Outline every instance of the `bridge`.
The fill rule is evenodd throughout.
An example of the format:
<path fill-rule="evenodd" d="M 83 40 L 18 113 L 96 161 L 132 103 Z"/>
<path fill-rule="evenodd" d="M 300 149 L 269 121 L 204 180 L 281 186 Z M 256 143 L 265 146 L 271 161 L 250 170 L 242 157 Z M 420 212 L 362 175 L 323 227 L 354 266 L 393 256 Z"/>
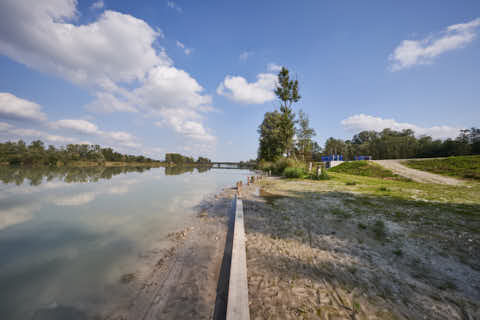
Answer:
<path fill-rule="evenodd" d="M 213 168 L 234 168 L 247 167 L 251 166 L 246 163 L 242 163 L 242 165 L 241 166 L 240 162 L 211 162 Z"/>

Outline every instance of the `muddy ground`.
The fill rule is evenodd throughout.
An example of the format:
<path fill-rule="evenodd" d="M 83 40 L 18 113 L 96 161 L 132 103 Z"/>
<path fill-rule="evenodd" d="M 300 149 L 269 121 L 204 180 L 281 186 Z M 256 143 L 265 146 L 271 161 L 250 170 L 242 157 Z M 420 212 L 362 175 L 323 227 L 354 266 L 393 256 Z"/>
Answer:
<path fill-rule="evenodd" d="M 333 190 L 322 181 L 269 179 L 255 186 L 246 187 L 243 193 L 247 239 L 247 265 L 251 319 L 480 319 L 480 206 L 476 204 L 462 206 L 461 212 L 456 204 L 428 202 L 367 195 L 356 192 Z"/>

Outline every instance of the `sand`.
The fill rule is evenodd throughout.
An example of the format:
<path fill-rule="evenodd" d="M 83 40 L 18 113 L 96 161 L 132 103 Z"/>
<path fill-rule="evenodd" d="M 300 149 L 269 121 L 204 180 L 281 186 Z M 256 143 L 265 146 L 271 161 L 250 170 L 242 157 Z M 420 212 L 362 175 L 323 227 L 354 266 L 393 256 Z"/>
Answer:
<path fill-rule="evenodd" d="M 123 275 L 121 281 L 132 289 L 125 299 L 101 314 L 94 316 L 95 319 L 122 320 L 173 319 L 221 319 L 225 313 L 226 301 L 224 274 L 225 271 L 221 269 L 234 190 L 226 189 L 211 199 L 203 201 L 197 208 L 198 213 L 196 217 L 188 228 L 170 234 L 160 249 L 155 249 L 142 255 L 139 268 L 130 274 Z"/>

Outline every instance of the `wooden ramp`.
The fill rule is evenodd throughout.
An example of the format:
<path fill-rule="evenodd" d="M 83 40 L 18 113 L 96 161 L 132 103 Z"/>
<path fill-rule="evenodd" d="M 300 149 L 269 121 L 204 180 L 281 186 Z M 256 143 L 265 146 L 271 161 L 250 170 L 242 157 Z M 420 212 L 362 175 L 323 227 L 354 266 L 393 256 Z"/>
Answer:
<path fill-rule="evenodd" d="M 247 279 L 246 251 L 245 244 L 244 216 L 243 211 L 243 202 L 235 196 L 234 204 L 235 210 L 234 232 L 232 254 L 230 274 L 228 294 L 227 311 L 226 320 L 249 320 L 248 286 Z"/>

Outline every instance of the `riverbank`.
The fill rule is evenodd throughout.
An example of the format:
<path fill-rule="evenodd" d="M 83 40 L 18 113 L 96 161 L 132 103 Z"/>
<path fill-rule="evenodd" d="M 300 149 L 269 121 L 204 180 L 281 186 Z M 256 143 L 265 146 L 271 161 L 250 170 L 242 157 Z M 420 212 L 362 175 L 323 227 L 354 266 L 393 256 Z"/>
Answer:
<path fill-rule="evenodd" d="M 331 180 L 321 181 L 276 179 L 272 178 L 263 180 L 257 185 L 245 187 L 243 193 L 247 242 L 247 263 L 251 319 L 426 319 L 480 319 L 480 184 L 474 183 L 461 186 L 445 186 L 331 173 Z"/>
<path fill-rule="evenodd" d="M 132 162 L 110 161 L 103 162 L 83 161 L 73 161 L 65 163 L 60 162 L 56 165 L 51 167 L 76 167 L 80 168 L 85 167 L 153 167 L 183 167 L 187 168 L 192 167 L 213 167 L 212 164 L 198 163 L 184 164 L 180 164 L 160 162 Z M 12 166 L 13 167 L 49 167 L 45 165 L 33 164 L 35 165 L 28 165 Z M 0 166 L 11 166 L 8 162 L 0 162 Z"/>
<path fill-rule="evenodd" d="M 221 314 L 225 306 L 224 278 L 226 274 L 221 274 L 229 220 L 233 197 L 236 190 L 228 187 L 221 192 L 201 202 L 196 208 L 196 215 L 186 224 L 190 225 L 183 230 L 172 232 L 162 244 L 158 244 L 139 257 L 138 268 L 130 273 L 124 274 L 119 281 L 130 288 L 130 294 L 126 295 L 124 300 L 112 305 L 99 316 L 103 319 L 211 319 L 216 312 Z M 215 316 L 216 320 L 223 317 Z"/>

